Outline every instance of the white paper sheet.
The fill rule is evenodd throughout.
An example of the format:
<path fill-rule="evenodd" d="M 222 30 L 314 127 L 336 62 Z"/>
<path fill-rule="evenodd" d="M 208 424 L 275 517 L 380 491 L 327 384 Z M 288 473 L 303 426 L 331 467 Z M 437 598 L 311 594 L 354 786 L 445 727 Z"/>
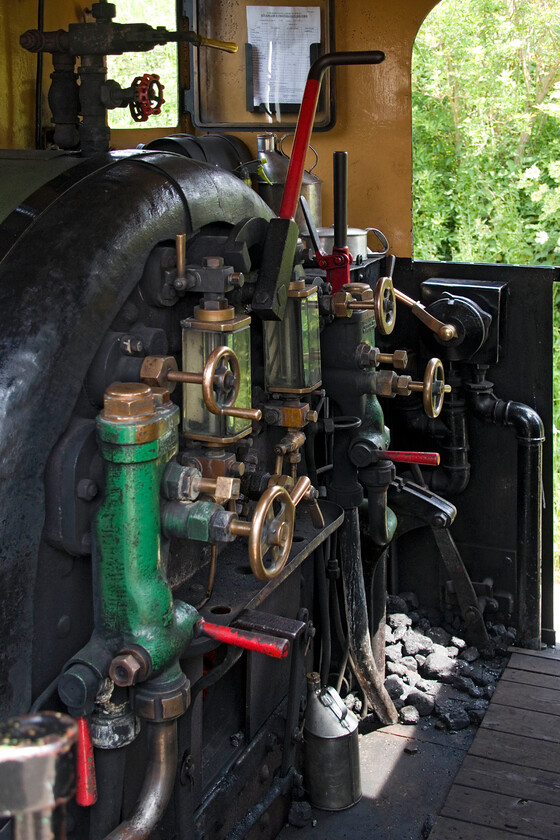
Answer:
<path fill-rule="evenodd" d="M 253 102 L 256 107 L 263 103 L 269 112 L 279 112 L 278 103 L 301 103 L 304 88 L 310 64 L 310 44 L 320 42 L 320 7 L 247 6 L 248 41 L 252 45 L 253 67 Z"/>

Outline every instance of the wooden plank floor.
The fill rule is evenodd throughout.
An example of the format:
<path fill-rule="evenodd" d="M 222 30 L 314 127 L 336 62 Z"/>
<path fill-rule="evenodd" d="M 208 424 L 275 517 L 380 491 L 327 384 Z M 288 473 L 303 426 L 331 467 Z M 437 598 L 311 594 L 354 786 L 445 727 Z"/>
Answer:
<path fill-rule="evenodd" d="M 536 652 L 513 650 L 508 665 L 497 686 L 489 708 L 470 749 L 456 777 L 438 818 L 429 836 L 429 840 L 533 840 L 560 840 L 560 651 Z"/>

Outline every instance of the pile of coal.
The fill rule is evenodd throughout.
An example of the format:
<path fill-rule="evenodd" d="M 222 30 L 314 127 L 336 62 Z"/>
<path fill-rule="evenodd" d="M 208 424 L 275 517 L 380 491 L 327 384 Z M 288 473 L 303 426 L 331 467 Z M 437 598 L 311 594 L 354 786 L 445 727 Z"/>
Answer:
<path fill-rule="evenodd" d="M 457 617 L 442 614 L 438 609 L 421 607 L 415 594 L 409 592 L 388 597 L 386 632 L 386 673 L 385 686 L 399 713 L 401 723 L 414 724 L 429 716 L 437 718 L 436 726 L 453 730 L 463 729 L 481 722 L 500 676 L 507 662 L 509 646 L 515 644 L 516 632 L 514 628 L 487 622 L 489 644 L 481 649 L 468 643 L 460 629 L 460 621 Z"/>

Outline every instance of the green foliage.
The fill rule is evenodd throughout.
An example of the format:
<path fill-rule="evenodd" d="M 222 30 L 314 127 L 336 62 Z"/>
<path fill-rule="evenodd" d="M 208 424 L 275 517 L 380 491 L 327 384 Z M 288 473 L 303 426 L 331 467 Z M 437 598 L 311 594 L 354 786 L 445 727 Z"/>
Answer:
<path fill-rule="evenodd" d="M 157 73 L 165 88 L 164 93 L 165 102 L 159 115 L 152 115 L 146 123 L 135 123 L 128 108 L 119 108 L 109 111 L 109 124 L 111 128 L 151 128 L 164 127 L 175 128 L 178 123 L 178 61 L 177 44 L 170 43 L 142 53 L 125 53 L 119 56 L 108 56 L 107 61 L 108 78 L 114 79 L 124 88 L 130 87 L 133 79 L 146 73 Z M 117 12 L 116 23 L 147 23 L 152 27 L 163 26 L 172 32 L 177 29 L 176 6 L 175 0 L 161 0 L 155 3 L 148 0 L 120 0 L 117 4 Z"/>
<path fill-rule="evenodd" d="M 442 0 L 421 28 L 414 47 L 412 96 L 414 165 L 413 187 L 414 254 L 417 259 L 530 264 L 560 264 L 560 5 L 554 0 Z M 554 293 L 554 395 L 556 568 L 560 571 L 560 287 Z"/>

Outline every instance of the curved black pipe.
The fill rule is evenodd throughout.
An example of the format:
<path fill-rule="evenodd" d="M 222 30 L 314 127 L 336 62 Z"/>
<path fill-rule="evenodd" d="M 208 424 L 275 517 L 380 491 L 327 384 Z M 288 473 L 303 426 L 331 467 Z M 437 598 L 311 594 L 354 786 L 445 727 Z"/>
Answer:
<path fill-rule="evenodd" d="M 311 66 L 308 75 L 308 79 L 320 81 L 325 71 L 332 66 L 343 66 L 356 65 L 377 64 L 382 63 L 385 59 L 385 54 L 381 51 L 340 51 L 342 52 L 328 53 L 318 58 Z"/>
<path fill-rule="evenodd" d="M 493 384 L 478 375 L 475 382 L 465 384 L 470 409 L 480 420 L 515 429 L 517 440 L 517 611 L 519 637 L 521 646 L 539 650 L 541 643 L 541 575 L 542 553 L 542 450 L 544 439 L 544 426 L 538 413 L 529 406 L 517 402 L 500 400 L 493 392 Z"/>

